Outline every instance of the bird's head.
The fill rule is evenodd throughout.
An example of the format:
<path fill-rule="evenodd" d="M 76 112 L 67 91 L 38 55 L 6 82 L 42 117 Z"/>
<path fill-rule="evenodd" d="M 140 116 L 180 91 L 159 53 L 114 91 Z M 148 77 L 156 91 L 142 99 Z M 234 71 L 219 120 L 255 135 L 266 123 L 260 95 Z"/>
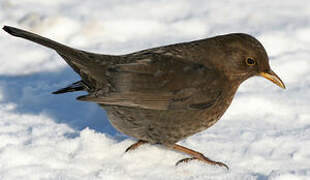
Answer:
<path fill-rule="evenodd" d="M 238 80 L 242 82 L 250 77 L 255 76 L 261 76 L 271 81 L 280 87 L 285 89 L 285 85 L 282 81 L 277 75 L 270 67 L 269 63 L 269 59 L 264 47 L 257 39 L 247 34 L 239 33 L 234 33 L 216 37 L 218 45 L 223 47 L 222 50 L 224 51 L 222 59 L 222 62 L 218 63 L 220 69 L 223 70 L 225 75 L 229 78 L 233 80 Z"/>

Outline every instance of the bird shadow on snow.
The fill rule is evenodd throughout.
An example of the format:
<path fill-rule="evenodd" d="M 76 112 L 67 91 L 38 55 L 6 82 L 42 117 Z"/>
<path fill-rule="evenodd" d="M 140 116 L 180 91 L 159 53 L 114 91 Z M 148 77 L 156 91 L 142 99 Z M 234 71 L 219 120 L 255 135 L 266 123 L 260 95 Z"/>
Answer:
<path fill-rule="evenodd" d="M 75 98 L 86 93 L 87 92 L 78 92 L 55 95 L 51 93 L 81 79 L 79 76 L 69 68 L 65 68 L 64 70 L 56 72 L 35 73 L 30 75 L 20 76 L 0 76 L 0 84 L 5 97 L 4 102 L 11 102 L 17 104 L 16 111 L 20 113 L 28 113 L 35 114 L 44 113 L 51 117 L 58 123 L 64 123 L 77 130 L 81 130 L 87 127 L 94 130 L 108 135 L 119 141 L 120 141 L 128 137 L 115 130 L 109 122 L 106 114 L 104 110 L 94 103 L 77 101 Z"/>

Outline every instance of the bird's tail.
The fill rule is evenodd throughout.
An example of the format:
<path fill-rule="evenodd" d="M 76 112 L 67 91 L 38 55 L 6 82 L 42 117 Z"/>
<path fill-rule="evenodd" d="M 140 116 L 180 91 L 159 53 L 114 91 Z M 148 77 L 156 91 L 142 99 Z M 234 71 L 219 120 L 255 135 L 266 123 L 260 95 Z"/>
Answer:
<path fill-rule="evenodd" d="M 93 86 L 104 86 L 105 80 L 105 70 L 106 65 L 114 61 L 114 60 L 118 61 L 120 58 L 120 56 L 116 56 L 100 54 L 92 53 L 72 48 L 47 38 L 41 36 L 34 33 L 13 27 L 8 26 L 4 26 L 3 30 L 10 34 L 14 36 L 23 38 L 34 42 L 44 46 L 55 50 L 73 69 L 76 72 L 81 76 L 83 83 L 75 83 L 68 87 L 55 92 L 55 94 L 74 91 L 91 89 L 96 88 Z"/>
<path fill-rule="evenodd" d="M 101 64 L 108 63 L 114 59 L 119 57 L 118 56 L 114 56 L 101 54 L 92 53 L 76 49 L 65 45 L 34 33 L 30 32 L 24 30 L 9 26 L 5 26 L 4 25 L 3 30 L 10 34 L 14 36 L 23 38 L 39 44 L 44 46 L 55 50 L 58 54 L 62 56 L 69 65 L 78 73 L 79 69 L 75 69 L 75 67 L 73 67 L 73 64 L 77 65 L 76 64 L 85 66 L 92 65 L 98 65 L 99 61 L 100 63 Z"/>
<path fill-rule="evenodd" d="M 89 91 L 90 89 L 90 88 L 86 83 L 81 80 L 81 81 L 76 82 L 64 88 L 58 90 L 54 92 L 51 93 L 55 94 L 60 94 L 69 92 L 82 91 Z"/>
<path fill-rule="evenodd" d="M 24 30 L 13 27 L 8 26 L 4 26 L 3 29 L 5 31 L 10 34 L 14 36 L 19 37 L 35 42 L 39 44 L 53 49 L 60 53 L 64 51 L 70 51 L 72 48 L 69 47 L 57 42 L 47 38 L 41 36 Z"/>

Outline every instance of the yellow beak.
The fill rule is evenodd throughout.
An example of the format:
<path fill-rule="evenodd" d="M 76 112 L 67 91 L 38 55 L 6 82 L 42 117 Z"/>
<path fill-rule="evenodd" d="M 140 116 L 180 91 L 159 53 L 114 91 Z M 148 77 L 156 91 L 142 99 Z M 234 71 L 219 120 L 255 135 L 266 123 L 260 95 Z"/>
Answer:
<path fill-rule="evenodd" d="M 284 89 L 286 88 L 282 80 L 278 77 L 276 73 L 275 73 L 271 70 L 268 72 L 261 72 L 260 75 L 261 76 L 269 80 L 274 83 L 280 87 Z"/>

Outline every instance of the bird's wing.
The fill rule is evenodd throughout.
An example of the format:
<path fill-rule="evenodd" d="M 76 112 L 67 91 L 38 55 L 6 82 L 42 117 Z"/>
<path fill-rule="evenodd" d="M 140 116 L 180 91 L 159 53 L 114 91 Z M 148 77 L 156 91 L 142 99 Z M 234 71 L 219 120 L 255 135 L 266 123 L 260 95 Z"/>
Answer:
<path fill-rule="evenodd" d="M 133 63 L 127 63 L 110 66 L 107 71 L 110 77 L 109 81 L 112 86 L 113 91 L 108 93 L 101 93 L 100 89 L 88 95 L 78 97 L 79 100 L 96 102 L 105 105 L 113 105 L 133 107 L 138 107 L 147 109 L 162 110 L 187 108 L 190 109 L 204 109 L 213 105 L 221 95 L 221 91 L 223 84 L 221 77 L 217 72 L 201 64 L 185 61 L 176 57 L 167 56 L 158 54 L 151 54 L 148 58 L 138 60 Z"/>

